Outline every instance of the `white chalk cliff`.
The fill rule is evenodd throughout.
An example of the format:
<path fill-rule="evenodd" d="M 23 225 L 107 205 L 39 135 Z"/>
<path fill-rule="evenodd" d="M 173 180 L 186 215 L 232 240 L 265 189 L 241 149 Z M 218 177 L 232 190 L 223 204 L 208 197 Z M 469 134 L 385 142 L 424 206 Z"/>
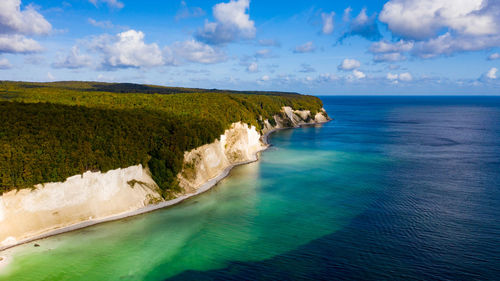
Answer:
<path fill-rule="evenodd" d="M 154 209 L 153 205 L 160 207 L 169 205 L 169 201 L 163 201 L 158 187 L 152 178 L 148 169 L 139 165 L 126 168 L 111 170 L 105 173 L 97 172 L 89 172 L 67 178 L 65 182 L 38 184 L 32 189 L 13 190 L 0 196 L 0 249 L 43 236 L 54 231 L 81 224 L 82 222 L 95 221 L 101 222 L 107 219 L 115 219 L 122 216 L 117 215 L 130 213 L 135 214 Z M 184 168 L 178 175 L 179 184 L 184 190 L 183 194 L 178 194 L 179 198 L 170 201 L 177 203 L 181 197 L 185 198 L 200 192 L 199 188 L 208 182 L 220 176 L 229 168 L 235 165 L 257 160 L 257 153 L 267 147 L 264 135 L 276 129 L 299 126 L 306 124 L 321 123 L 329 120 L 324 109 L 313 117 L 308 110 L 299 111 L 288 107 L 283 107 L 282 112 L 274 117 L 273 122 L 262 120 L 263 128 L 260 134 L 254 126 L 238 122 L 231 125 L 219 139 L 212 143 L 201 146 L 184 154 Z"/>

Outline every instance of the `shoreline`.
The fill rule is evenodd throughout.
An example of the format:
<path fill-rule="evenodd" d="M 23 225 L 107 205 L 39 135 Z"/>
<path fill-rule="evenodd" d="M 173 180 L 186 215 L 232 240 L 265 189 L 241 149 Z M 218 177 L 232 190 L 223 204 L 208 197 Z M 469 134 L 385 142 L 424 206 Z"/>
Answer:
<path fill-rule="evenodd" d="M 16 242 L 17 243 L 11 245 L 0 247 L 0 271 L 11 261 L 9 256 L 2 255 L 4 251 L 25 244 L 35 241 L 44 239 L 53 236 L 77 230 L 102 223 L 114 221 L 134 216 L 151 212 L 178 204 L 185 200 L 205 192 L 211 189 L 215 186 L 222 180 L 227 177 L 232 169 L 237 166 L 244 165 L 258 161 L 260 158 L 260 153 L 268 149 L 271 145 L 268 140 L 269 136 L 276 131 L 299 128 L 307 126 L 318 125 L 330 122 L 332 119 L 322 122 L 307 123 L 295 127 L 279 128 L 275 128 L 267 132 L 261 136 L 264 148 L 256 152 L 253 156 L 254 159 L 233 164 L 225 168 L 220 174 L 206 182 L 198 188 L 196 192 L 188 194 L 185 194 L 174 199 L 147 206 L 133 211 L 128 211 L 118 214 L 98 219 L 94 219 L 81 222 L 75 224 L 52 230 L 42 234 Z"/>

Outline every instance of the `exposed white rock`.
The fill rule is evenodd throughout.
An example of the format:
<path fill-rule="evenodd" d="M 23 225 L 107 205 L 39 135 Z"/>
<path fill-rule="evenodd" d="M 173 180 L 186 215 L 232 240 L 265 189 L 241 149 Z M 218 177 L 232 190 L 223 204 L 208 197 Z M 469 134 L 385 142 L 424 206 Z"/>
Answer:
<path fill-rule="evenodd" d="M 150 205 L 162 200 L 157 186 L 150 174 L 148 169 L 138 165 L 106 172 L 90 172 L 70 177 L 63 182 L 40 184 L 31 189 L 14 190 L 3 194 L 0 198 L 0 248 L 18 243 L 19 241 L 51 234 L 55 229 L 59 233 L 65 229 L 70 230 L 85 226 L 89 222 L 99 222 L 124 217 L 123 214 L 136 214 L 177 203 L 193 194 L 197 194 L 208 188 L 206 184 L 214 184 L 224 176 L 233 165 L 257 160 L 257 153 L 267 147 L 265 140 L 254 126 L 238 122 L 232 124 L 230 128 L 214 142 L 184 153 L 184 168 L 177 176 L 184 191 L 178 198 L 155 205 Z M 274 126 L 267 120 L 263 120 L 262 134 L 266 135 L 276 129 L 328 121 L 329 119 L 324 109 L 313 117 L 308 110 L 294 110 L 290 107 L 283 107 L 281 114 L 274 115 Z"/>
<path fill-rule="evenodd" d="M 1 225 L 0 230 L 0 246 L 4 246 L 29 237 L 38 235 L 46 231 L 71 225 L 89 219 L 96 219 L 138 209 L 161 199 L 157 186 L 146 169 L 141 164 L 123 169 L 112 170 L 105 173 L 97 172 L 87 172 L 82 175 L 72 176 L 63 182 L 40 184 L 33 189 L 25 189 L 4 193 L 0 198 Z"/>
<path fill-rule="evenodd" d="M 194 192 L 204 183 L 220 174 L 227 167 L 238 163 L 252 160 L 256 160 L 256 153 L 266 147 L 260 140 L 261 136 L 254 126 L 249 127 L 248 124 L 239 123 L 233 123 L 230 129 L 226 130 L 220 139 L 210 144 L 204 145 L 188 152 L 185 152 L 184 159 L 184 169 L 178 176 L 180 186 L 188 193 Z"/>

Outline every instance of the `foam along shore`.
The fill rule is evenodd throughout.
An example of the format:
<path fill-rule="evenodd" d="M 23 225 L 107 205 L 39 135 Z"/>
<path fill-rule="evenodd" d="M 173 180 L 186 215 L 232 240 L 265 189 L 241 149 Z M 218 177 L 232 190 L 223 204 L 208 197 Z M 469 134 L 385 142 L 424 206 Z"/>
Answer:
<path fill-rule="evenodd" d="M 185 153 L 184 160 L 190 168 L 180 172 L 178 178 L 181 186 L 185 191 L 173 200 L 162 201 L 158 188 L 152 179 L 148 169 L 139 165 L 121 169 L 112 170 L 105 173 L 89 172 L 68 178 L 65 182 L 36 185 L 34 190 L 26 189 L 5 193 L 0 198 L 0 251 L 22 244 L 101 223 L 133 216 L 174 205 L 188 198 L 207 191 L 228 175 L 233 167 L 257 161 L 259 152 L 267 148 L 267 136 L 276 130 L 304 125 L 323 123 L 330 120 L 323 110 L 312 118 L 309 111 L 297 111 L 285 106 L 281 114 L 274 117 L 276 125 L 272 126 L 268 120 L 264 120 L 265 127 L 262 131 L 263 135 L 256 131 L 255 127 L 240 123 L 235 123 L 216 141 Z M 0 269 L 9 259 L 5 256 L 0 263 Z"/>
<path fill-rule="evenodd" d="M 11 259 L 9 256 L 4 255 L 0 255 L 0 271 L 8 265 Z"/>

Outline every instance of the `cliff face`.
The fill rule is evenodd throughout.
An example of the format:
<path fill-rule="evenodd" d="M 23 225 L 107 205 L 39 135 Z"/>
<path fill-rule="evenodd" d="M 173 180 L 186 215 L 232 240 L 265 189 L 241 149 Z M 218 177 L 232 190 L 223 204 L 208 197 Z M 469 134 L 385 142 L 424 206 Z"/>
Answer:
<path fill-rule="evenodd" d="M 40 184 L 31 189 L 25 189 L 4 193 L 0 198 L 0 248 L 15 244 L 23 240 L 42 235 L 50 231 L 93 220 L 100 220 L 123 213 L 137 211 L 149 205 L 161 202 L 158 207 L 169 205 L 169 201 L 164 202 L 147 168 L 138 165 L 122 169 L 111 170 L 105 173 L 89 172 L 71 177 L 64 182 Z M 239 122 L 233 124 L 219 139 L 212 143 L 184 153 L 184 169 L 177 175 L 180 185 L 185 191 L 178 196 L 185 198 L 198 193 L 201 186 L 217 177 L 233 165 L 257 160 L 257 153 L 267 147 L 265 138 L 252 126 Z M 308 110 L 300 111 L 284 106 L 281 113 L 274 116 L 273 122 L 263 120 L 262 134 L 267 135 L 271 130 L 329 121 L 325 111 L 318 112 L 314 117 Z"/>
<path fill-rule="evenodd" d="M 221 138 L 213 143 L 202 146 L 189 152 L 185 152 L 184 159 L 184 170 L 177 176 L 181 187 L 188 193 L 193 193 L 204 183 L 220 174 L 228 167 L 236 164 L 253 161 L 257 160 L 257 153 L 267 147 L 267 142 L 264 135 L 276 129 L 295 127 L 302 125 L 309 124 L 320 123 L 328 121 L 328 116 L 323 109 L 314 116 L 311 116 L 310 110 L 294 110 L 290 107 L 283 107 L 281 113 L 274 116 L 274 127 L 268 119 L 263 121 L 264 127 L 262 130 L 263 135 L 256 131 L 254 126 L 249 127 L 247 124 L 235 123 L 225 133 Z"/>
<path fill-rule="evenodd" d="M 33 189 L 24 189 L 3 194 L 0 198 L 0 247 L 15 243 L 24 239 L 42 234 L 48 231 L 78 223 L 83 221 L 105 217 L 137 209 L 162 199 L 157 191 L 157 187 L 147 170 L 140 165 L 120 169 L 112 170 L 105 173 L 95 172 L 88 172 L 68 178 L 65 182 L 40 184 Z"/>
<path fill-rule="evenodd" d="M 248 124 L 237 123 L 233 123 L 230 129 L 226 130 L 220 139 L 210 144 L 204 145 L 184 154 L 184 167 L 182 171 L 178 176 L 179 183 L 186 193 L 194 193 L 202 185 L 209 180 L 219 175 L 223 170 L 232 165 L 247 161 L 256 160 L 256 153 L 266 148 L 260 140 L 261 135 L 256 130 L 254 126 L 249 127 Z"/>

